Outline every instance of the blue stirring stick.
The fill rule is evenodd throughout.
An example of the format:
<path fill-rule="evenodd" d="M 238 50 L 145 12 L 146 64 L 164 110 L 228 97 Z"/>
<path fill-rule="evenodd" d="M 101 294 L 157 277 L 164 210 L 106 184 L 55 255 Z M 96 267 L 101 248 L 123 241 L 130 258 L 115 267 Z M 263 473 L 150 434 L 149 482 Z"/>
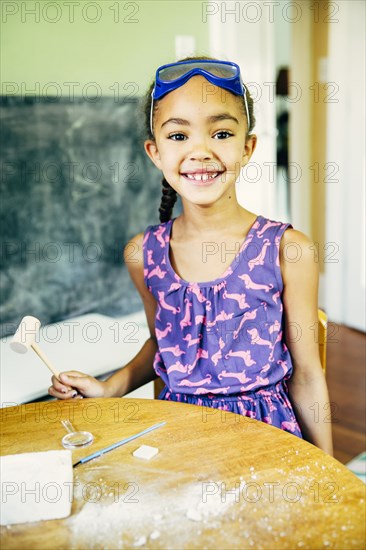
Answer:
<path fill-rule="evenodd" d="M 165 421 L 154 425 L 136 434 L 126 438 L 109 446 L 83 458 L 73 465 L 73 467 L 77 466 L 77 465 L 85 463 L 95 458 L 100 456 L 105 453 L 110 451 L 131 441 L 156 429 L 166 424 Z"/>

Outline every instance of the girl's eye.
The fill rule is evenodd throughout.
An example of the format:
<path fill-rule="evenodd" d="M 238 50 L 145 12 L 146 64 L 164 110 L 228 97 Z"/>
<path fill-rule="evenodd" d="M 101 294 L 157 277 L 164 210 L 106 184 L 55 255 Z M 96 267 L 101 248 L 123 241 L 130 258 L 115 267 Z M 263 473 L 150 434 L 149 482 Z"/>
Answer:
<path fill-rule="evenodd" d="M 218 131 L 214 136 L 214 138 L 221 140 L 222 139 L 227 139 L 227 138 L 232 136 L 234 135 L 230 132 L 226 131 Z"/>
<path fill-rule="evenodd" d="M 182 133 L 173 133 L 168 136 L 168 139 L 170 139 L 174 141 L 182 141 L 188 138 Z"/>

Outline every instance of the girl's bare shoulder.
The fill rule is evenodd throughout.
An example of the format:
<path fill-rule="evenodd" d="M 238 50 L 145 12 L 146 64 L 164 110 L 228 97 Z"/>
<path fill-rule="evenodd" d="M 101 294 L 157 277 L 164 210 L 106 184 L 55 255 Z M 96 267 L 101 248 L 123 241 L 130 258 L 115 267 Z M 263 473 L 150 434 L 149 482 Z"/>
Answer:
<path fill-rule="evenodd" d="M 280 251 L 283 253 L 285 249 L 291 246 L 298 248 L 302 253 L 306 253 L 307 250 L 311 250 L 313 255 L 314 254 L 313 250 L 315 246 L 313 241 L 306 235 L 300 231 L 292 228 L 288 228 L 284 233 L 280 243 Z"/>
<path fill-rule="evenodd" d="M 129 266 L 133 267 L 142 266 L 143 269 L 143 242 L 144 234 L 140 233 L 130 239 L 126 244 L 124 248 L 124 261 L 129 269 Z"/>
<path fill-rule="evenodd" d="M 288 277 L 299 277 L 299 275 L 316 273 L 318 264 L 317 248 L 312 240 L 306 235 L 300 231 L 290 228 L 284 232 L 284 233 L 280 243 L 280 263 L 282 272 L 285 278 Z"/>

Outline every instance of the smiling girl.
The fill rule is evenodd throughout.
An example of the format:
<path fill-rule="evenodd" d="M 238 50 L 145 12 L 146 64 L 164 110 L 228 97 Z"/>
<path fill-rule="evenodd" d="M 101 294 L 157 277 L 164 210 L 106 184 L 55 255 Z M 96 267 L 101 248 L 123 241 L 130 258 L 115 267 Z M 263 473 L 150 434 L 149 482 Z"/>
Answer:
<path fill-rule="evenodd" d="M 159 225 L 151 226 L 128 243 L 125 251 L 139 250 L 132 263 L 127 252 L 125 258 L 131 277 L 142 299 L 151 335 L 135 358 L 104 382 L 75 371 L 63 373 L 60 382 L 54 378 L 49 393 L 57 398 L 70 398 L 76 393 L 73 387 L 86 397 L 121 396 L 160 376 L 165 386 L 159 398 L 221 409 L 257 419 L 304 438 L 331 454 L 332 450 L 330 424 L 326 422 L 329 399 L 312 326 L 317 322 L 318 274 L 310 239 L 287 224 L 267 219 L 244 208 L 237 201 L 235 184 L 243 167 L 249 162 L 257 143 L 254 128 L 253 102 L 241 78 L 239 67 L 234 63 L 206 58 L 190 58 L 158 68 L 155 80 L 147 94 L 145 151 L 163 175 Z M 182 214 L 172 220 L 172 210 L 178 194 L 182 199 Z M 298 252 L 296 261 L 285 252 L 295 246 Z M 314 419 L 314 402 L 325 417 Z"/>

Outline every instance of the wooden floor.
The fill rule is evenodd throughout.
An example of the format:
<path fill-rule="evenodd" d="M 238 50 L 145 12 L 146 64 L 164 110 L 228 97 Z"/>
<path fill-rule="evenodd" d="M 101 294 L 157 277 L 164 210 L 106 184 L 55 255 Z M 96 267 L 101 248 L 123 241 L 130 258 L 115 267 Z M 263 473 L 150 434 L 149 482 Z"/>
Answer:
<path fill-rule="evenodd" d="M 327 378 L 328 388 L 332 405 L 334 457 L 344 464 L 358 454 L 366 450 L 365 432 L 366 418 L 366 407 L 365 390 L 366 338 L 365 334 L 340 325 L 329 323 L 328 328 L 327 357 Z"/>

